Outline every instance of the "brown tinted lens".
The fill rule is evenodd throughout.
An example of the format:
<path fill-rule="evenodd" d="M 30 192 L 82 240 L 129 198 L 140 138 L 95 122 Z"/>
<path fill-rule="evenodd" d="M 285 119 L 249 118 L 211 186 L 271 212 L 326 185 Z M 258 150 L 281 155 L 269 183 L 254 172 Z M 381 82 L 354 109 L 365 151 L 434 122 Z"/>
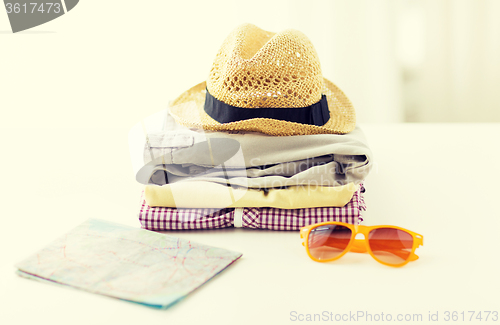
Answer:
<path fill-rule="evenodd" d="M 308 238 L 308 246 L 311 256 L 319 260 L 332 259 L 344 252 L 350 241 L 352 233 L 350 229 L 344 226 L 338 225 L 324 225 L 311 229 Z"/>
<path fill-rule="evenodd" d="M 369 233 L 368 240 L 370 248 L 373 253 L 380 261 L 394 265 L 401 264 L 409 258 L 413 245 L 413 237 L 408 233 L 399 229 L 389 228 L 379 228 L 373 230 Z"/>

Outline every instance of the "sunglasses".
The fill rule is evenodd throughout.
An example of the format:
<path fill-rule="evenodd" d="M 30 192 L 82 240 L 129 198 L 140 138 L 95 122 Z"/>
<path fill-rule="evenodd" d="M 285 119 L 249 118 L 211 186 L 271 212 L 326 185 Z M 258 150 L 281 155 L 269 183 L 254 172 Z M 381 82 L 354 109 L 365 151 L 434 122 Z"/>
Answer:
<path fill-rule="evenodd" d="M 419 258 L 415 253 L 416 248 L 423 245 L 423 236 L 414 232 L 399 227 L 386 225 L 372 226 L 356 225 L 339 222 L 324 222 L 303 227 L 300 231 L 301 237 L 305 241 L 302 243 L 311 259 L 318 262 L 329 262 L 340 258 L 349 251 L 360 253 L 364 253 L 368 252 L 375 260 L 385 265 L 399 267 L 404 265 Z M 357 234 L 363 234 L 365 239 L 355 239 Z"/>

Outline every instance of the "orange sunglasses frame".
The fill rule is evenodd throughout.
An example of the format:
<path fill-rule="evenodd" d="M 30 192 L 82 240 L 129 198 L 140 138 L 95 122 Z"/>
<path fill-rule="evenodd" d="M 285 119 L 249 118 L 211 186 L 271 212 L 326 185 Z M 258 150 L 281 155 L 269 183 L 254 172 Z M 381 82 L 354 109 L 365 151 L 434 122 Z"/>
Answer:
<path fill-rule="evenodd" d="M 416 248 L 423 245 L 423 236 L 419 234 L 403 228 L 395 226 L 387 225 L 366 226 L 362 225 L 356 225 L 339 222 L 324 222 L 302 227 L 300 231 L 300 235 L 304 240 L 302 243 L 311 259 L 317 262 L 328 262 L 336 260 L 340 258 L 348 252 L 350 251 L 358 253 L 364 253 L 368 252 L 376 261 L 382 264 L 394 267 L 400 267 L 406 265 L 408 262 L 417 260 L 419 257 L 415 253 Z M 389 228 L 401 230 L 410 234 L 413 238 L 413 244 L 411 252 L 408 258 L 403 262 L 399 264 L 389 264 L 378 259 L 371 250 L 368 242 L 369 234 L 372 230 L 380 228 Z M 351 230 L 351 237 L 349 243 L 343 252 L 334 258 L 319 260 L 312 256 L 309 250 L 308 241 L 311 230 L 322 225 L 338 225 L 346 227 Z M 360 233 L 364 235 L 364 239 L 354 239 Z"/>

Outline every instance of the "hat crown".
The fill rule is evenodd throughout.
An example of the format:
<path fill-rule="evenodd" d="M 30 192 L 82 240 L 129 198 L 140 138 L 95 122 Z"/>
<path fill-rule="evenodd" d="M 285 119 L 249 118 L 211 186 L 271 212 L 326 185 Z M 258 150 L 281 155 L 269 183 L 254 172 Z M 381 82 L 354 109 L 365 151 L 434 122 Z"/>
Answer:
<path fill-rule="evenodd" d="M 244 108 L 295 108 L 306 107 L 318 102 L 321 98 L 323 85 L 323 80 L 318 56 L 310 40 L 302 33 L 296 30 L 290 29 L 277 33 L 265 31 L 251 24 L 244 24 L 235 29 L 225 40 L 215 59 L 207 81 L 207 88 L 212 96 L 229 105 Z"/>

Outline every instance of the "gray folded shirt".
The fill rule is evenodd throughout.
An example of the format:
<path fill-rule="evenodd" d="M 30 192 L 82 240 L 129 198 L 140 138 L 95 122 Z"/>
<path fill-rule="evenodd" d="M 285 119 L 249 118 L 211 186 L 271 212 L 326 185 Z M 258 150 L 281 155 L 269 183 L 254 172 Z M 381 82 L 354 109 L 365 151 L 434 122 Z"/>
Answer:
<path fill-rule="evenodd" d="M 335 186 L 344 185 L 351 182 L 358 183 L 365 179 L 372 166 L 372 154 L 361 129 L 357 127 L 350 133 L 342 135 L 326 134 L 276 137 L 254 132 L 218 132 L 191 129 L 178 125 L 166 110 L 163 131 L 148 132 L 148 140 L 144 148 L 144 164 L 155 164 L 150 178 L 140 182 L 161 185 L 180 181 L 201 180 L 252 188 L 276 188 L 295 185 L 312 185 Z M 240 148 L 234 156 L 218 165 L 214 165 L 214 158 L 211 154 L 196 154 L 196 150 L 186 150 L 198 144 L 214 142 L 221 138 L 236 140 Z M 161 156 L 161 163 L 156 163 Z"/>

